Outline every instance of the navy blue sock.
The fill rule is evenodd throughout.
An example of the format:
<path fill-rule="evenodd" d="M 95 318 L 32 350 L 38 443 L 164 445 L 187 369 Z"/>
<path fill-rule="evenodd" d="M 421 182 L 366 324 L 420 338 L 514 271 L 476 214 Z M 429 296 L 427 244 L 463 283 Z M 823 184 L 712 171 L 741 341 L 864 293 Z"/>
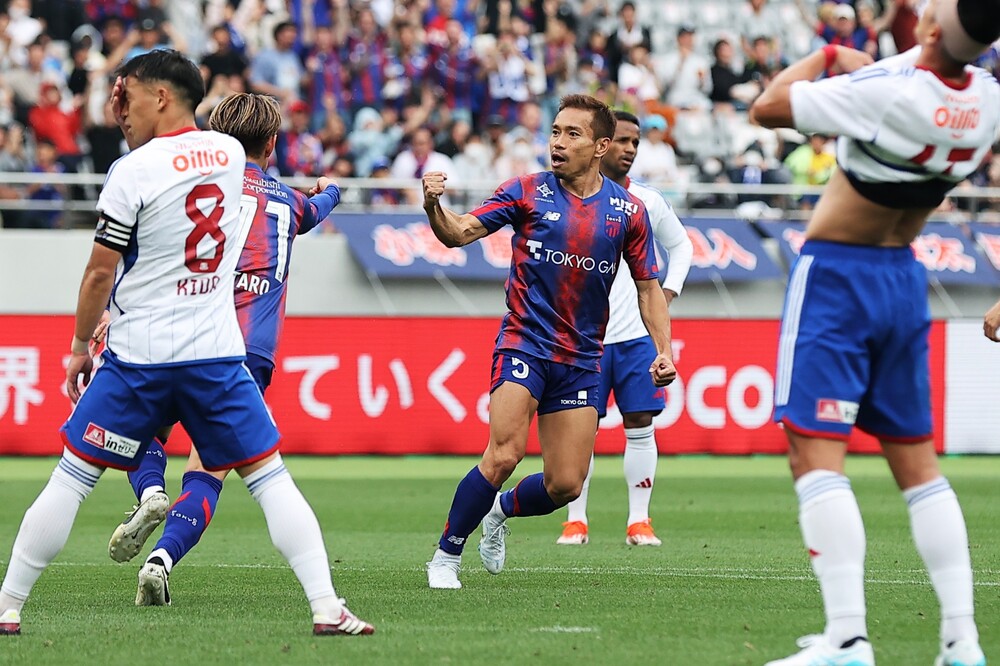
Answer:
<path fill-rule="evenodd" d="M 455 556 L 461 554 L 468 536 L 473 532 L 492 507 L 499 489 L 488 482 L 476 465 L 458 485 L 443 533 L 439 542 L 440 549 Z"/>
<path fill-rule="evenodd" d="M 163 533 L 155 547 L 165 549 L 175 564 L 197 544 L 212 518 L 223 486 L 222 482 L 206 472 L 189 472 L 184 474 L 181 494 L 168 513 Z"/>
<path fill-rule="evenodd" d="M 141 498 L 144 490 L 152 486 L 159 486 L 165 489 L 165 472 L 167 461 L 164 450 L 163 444 L 158 438 L 154 438 L 147 448 L 138 468 L 134 471 L 128 472 L 128 479 L 132 486 L 137 499 Z"/>
<path fill-rule="evenodd" d="M 501 494 L 500 501 L 501 510 L 509 517 L 518 517 L 542 515 L 550 514 L 559 508 L 549 495 L 544 486 L 544 478 L 542 473 L 537 473 L 523 478 L 514 488 Z"/>

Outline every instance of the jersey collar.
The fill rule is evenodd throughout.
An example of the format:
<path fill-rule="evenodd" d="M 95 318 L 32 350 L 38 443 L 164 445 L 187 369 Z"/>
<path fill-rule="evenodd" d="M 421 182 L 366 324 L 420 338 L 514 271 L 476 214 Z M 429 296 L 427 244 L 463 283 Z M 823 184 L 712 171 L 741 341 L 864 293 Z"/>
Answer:
<path fill-rule="evenodd" d="M 189 132 L 199 131 L 197 127 L 191 126 L 187 126 L 170 132 L 159 135 L 157 138 L 160 138 L 176 136 Z"/>
<path fill-rule="evenodd" d="M 973 77 L 971 72 L 967 70 L 964 71 L 965 76 L 963 82 L 959 83 L 944 78 L 936 71 L 928 67 L 920 65 L 916 65 L 914 68 L 927 71 L 934 75 L 940 82 L 952 89 L 957 90 L 965 90 L 971 85 Z"/>

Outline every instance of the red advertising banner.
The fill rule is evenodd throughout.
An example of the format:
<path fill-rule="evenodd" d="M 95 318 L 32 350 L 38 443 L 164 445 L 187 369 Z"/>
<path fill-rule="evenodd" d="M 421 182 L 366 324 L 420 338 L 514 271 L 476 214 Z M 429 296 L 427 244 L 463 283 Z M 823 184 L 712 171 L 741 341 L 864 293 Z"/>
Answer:
<path fill-rule="evenodd" d="M 283 434 L 282 451 L 291 454 L 479 454 L 488 440 L 488 395 L 492 350 L 499 323 L 498 319 L 438 318 L 327 318 L 288 318 L 273 383 L 265 397 Z M 786 450 L 785 437 L 770 420 L 779 322 L 751 320 L 679 320 L 674 322 L 674 352 L 680 378 L 668 388 L 667 408 L 656 420 L 661 453 L 780 453 Z M 66 355 L 72 333 L 71 316 L 12 316 L 0 316 L 0 454 L 57 454 L 62 449 L 57 431 L 71 410 L 63 387 Z M 944 391 L 944 324 L 936 321 L 931 335 L 933 403 L 938 447 L 942 447 Z M 620 453 L 625 445 L 620 416 L 613 407 L 598 432 L 598 453 Z M 167 448 L 172 453 L 185 453 L 189 441 L 179 428 Z M 875 441 L 859 434 L 850 442 L 853 451 L 876 451 Z M 528 452 L 539 452 L 534 432 Z"/>

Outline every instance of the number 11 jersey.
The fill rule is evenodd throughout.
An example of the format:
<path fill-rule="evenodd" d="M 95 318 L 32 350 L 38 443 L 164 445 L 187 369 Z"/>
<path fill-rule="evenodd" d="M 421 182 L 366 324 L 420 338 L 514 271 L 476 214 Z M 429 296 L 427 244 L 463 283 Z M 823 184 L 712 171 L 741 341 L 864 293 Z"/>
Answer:
<path fill-rule="evenodd" d="M 240 217 L 240 206 L 246 157 L 240 142 L 226 134 L 189 128 L 154 138 L 116 161 L 109 172 L 97 204 L 100 215 L 95 242 L 121 253 L 110 302 L 111 322 L 107 337 L 107 349 L 124 363 L 150 365 L 204 362 L 245 356 L 245 346 L 234 308 L 234 274 L 250 223 Z"/>
<path fill-rule="evenodd" d="M 288 273 L 293 243 L 296 237 L 313 229 L 326 218 L 339 201 L 341 191 L 334 185 L 310 198 L 267 175 L 255 163 L 248 163 L 245 169 L 241 213 L 251 226 L 237 267 L 235 301 L 237 314 L 248 352 L 265 358 L 273 364 L 284 320 Z"/>

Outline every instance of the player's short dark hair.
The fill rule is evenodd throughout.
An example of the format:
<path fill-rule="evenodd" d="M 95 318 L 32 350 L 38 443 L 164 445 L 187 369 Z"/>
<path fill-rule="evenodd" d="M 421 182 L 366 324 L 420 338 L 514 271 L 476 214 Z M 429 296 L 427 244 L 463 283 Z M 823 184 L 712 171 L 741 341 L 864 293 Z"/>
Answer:
<path fill-rule="evenodd" d="M 638 127 L 642 127 L 637 116 L 629 112 L 621 110 L 614 110 L 614 116 L 617 122 L 624 122 L 633 124 Z"/>
<path fill-rule="evenodd" d="M 268 141 L 277 134 L 281 127 L 282 121 L 280 106 L 275 99 L 267 95 L 252 93 L 235 93 L 222 100 L 213 110 L 209 119 L 210 129 L 230 135 L 240 142 L 249 157 L 259 157 L 264 154 Z"/>
<path fill-rule="evenodd" d="M 971 39 L 982 44 L 991 44 L 1000 37 L 1000 4 L 994 0 L 960 0 L 956 7 L 961 25 Z"/>
<path fill-rule="evenodd" d="M 580 94 L 572 94 L 561 98 L 558 112 L 567 109 L 578 109 L 590 111 L 592 116 L 591 128 L 595 141 L 604 138 L 613 139 L 616 123 L 616 119 L 610 108 L 604 103 L 592 96 Z"/>
<path fill-rule="evenodd" d="M 205 95 L 205 87 L 203 78 L 198 67 L 184 55 L 174 49 L 157 49 L 130 59 L 118 68 L 116 75 L 124 79 L 129 76 L 143 83 L 158 81 L 166 82 L 178 92 L 193 114 Z"/>

